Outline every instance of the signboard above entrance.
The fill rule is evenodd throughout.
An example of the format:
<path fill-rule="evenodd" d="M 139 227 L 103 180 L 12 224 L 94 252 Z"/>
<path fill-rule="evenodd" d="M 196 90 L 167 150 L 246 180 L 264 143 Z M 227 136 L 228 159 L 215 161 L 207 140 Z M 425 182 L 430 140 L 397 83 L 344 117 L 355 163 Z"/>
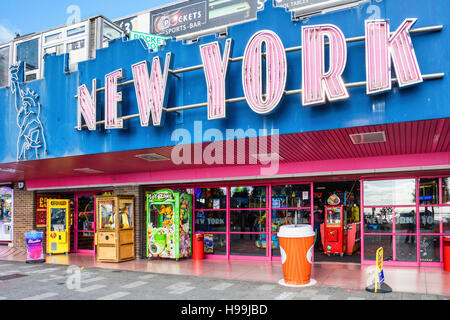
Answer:
<path fill-rule="evenodd" d="M 141 126 L 148 127 L 151 121 L 154 126 L 162 126 L 164 113 L 200 107 L 208 107 L 208 120 L 226 118 L 226 103 L 245 101 L 254 112 L 263 115 L 270 113 L 278 106 L 284 95 L 301 94 L 301 106 L 311 106 L 350 98 L 348 87 L 365 86 L 367 95 L 383 93 L 392 89 L 392 83 L 397 82 L 400 88 L 421 83 L 425 79 L 441 79 L 443 74 L 422 75 L 416 55 L 410 33 L 413 25 L 417 19 L 407 17 L 395 32 L 391 33 L 389 20 L 365 20 L 365 35 L 356 41 L 366 41 L 366 80 L 358 83 L 345 83 L 343 75 L 347 62 L 347 42 L 355 42 L 355 39 L 346 39 L 343 33 L 337 26 L 331 24 L 309 25 L 301 27 L 302 47 L 295 47 L 296 51 L 302 50 L 302 71 L 302 89 L 286 90 L 288 64 L 285 46 L 276 33 L 269 30 L 261 30 L 251 36 L 246 46 L 244 56 L 240 58 L 231 58 L 232 38 L 227 39 L 222 53 L 218 42 L 207 43 L 199 46 L 202 64 L 182 71 L 203 69 L 207 87 L 208 102 L 188 107 L 167 108 L 166 104 L 169 91 L 167 84 L 169 73 L 178 76 L 178 72 L 170 67 L 173 62 L 173 54 L 167 51 L 163 65 L 160 56 L 154 56 L 150 69 L 147 61 L 142 61 L 132 65 L 133 80 L 125 83 L 134 85 Z M 81 130 L 84 126 L 91 130 L 97 130 L 96 92 L 105 91 L 105 118 L 104 123 L 106 129 L 123 129 L 123 121 L 132 117 L 120 118 L 118 105 L 122 100 L 122 93 L 117 91 L 123 77 L 123 69 L 119 69 L 105 75 L 105 88 L 96 89 L 97 79 L 93 79 L 91 93 L 84 83 L 78 89 L 78 125 L 76 129 Z M 226 79 L 230 62 L 242 61 L 242 83 L 245 97 L 226 99 Z M 418 31 L 442 30 L 442 25 L 437 27 L 423 28 Z M 265 90 L 263 90 L 263 72 L 265 72 Z M 330 54 L 327 60 L 325 53 L 326 46 Z M 393 78 L 392 68 L 398 78 Z M 84 117 L 85 125 L 81 124 Z"/>

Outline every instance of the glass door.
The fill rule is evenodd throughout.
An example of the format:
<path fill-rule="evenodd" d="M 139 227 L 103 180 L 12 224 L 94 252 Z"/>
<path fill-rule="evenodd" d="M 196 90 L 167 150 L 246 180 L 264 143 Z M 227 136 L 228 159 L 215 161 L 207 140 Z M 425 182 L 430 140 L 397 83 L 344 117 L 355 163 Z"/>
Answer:
<path fill-rule="evenodd" d="M 95 194 L 76 194 L 75 197 L 75 212 L 74 219 L 75 239 L 74 237 L 75 252 L 89 252 L 94 253 L 95 251 Z"/>
<path fill-rule="evenodd" d="M 230 197 L 229 208 L 229 256 L 233 258 L 246 257 L 269 257 L 270 240 L 267 226 L 269 222 L 267 194 L 268 194 L 268 186 L 243 186 L 241 187 L 231 187 L 229 190 Z"/>

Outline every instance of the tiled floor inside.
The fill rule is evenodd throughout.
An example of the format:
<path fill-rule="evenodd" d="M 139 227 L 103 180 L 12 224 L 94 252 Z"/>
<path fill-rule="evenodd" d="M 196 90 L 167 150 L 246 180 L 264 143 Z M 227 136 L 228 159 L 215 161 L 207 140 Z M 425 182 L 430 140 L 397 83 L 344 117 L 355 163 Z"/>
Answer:
<path fill-rule="evenodd" d="M 49 256 L 46 259 L 47 263 L 84 266 L 166 274 L 199 276 L 222 279 L 254 281 L 276 283 L 283 278 L 282 266 L 280 261 L 241 261 L 209 260 L 195 261 L 191 259 L 178 261 L 168 260 L 145 260 L 141 259 L 120 263 L 103 263 L 96 261 L 95 256 L 83 254 L 70 254 Z M 423 267 L 401 267 L 385 266 L 384 270 L 386 283 L 396 292 L 403 292 L 444 295 L 450 296 L 450 272 L 445 271 L 441 268 Z M 317 286 L 338 287 L 350 290 L 362 290 L 366 288 L 368 278 L 373 279 L 374 266 L 351 264 L 315 262 L 312 269 L 312 278 L 317 281 Z M 25 256 L 21 254 L 2 256 L 2 248 L 0 248 L 0 260 L 8 260 L 25 261 Z"/>

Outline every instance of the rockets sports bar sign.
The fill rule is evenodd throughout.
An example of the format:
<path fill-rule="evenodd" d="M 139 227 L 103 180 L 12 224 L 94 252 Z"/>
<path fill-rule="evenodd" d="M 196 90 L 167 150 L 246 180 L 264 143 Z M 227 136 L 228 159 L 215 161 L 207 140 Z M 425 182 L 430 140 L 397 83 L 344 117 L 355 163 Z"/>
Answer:
<path fill-rule="evenodd" d="M 294 93 L 301 94 L 301 105 L 310 106 L 348 99 L 349 92 L 342 76 L 347 64 L 347 42 L 343 33 L 337 26 L 330 24 L 302 26 L 302 71 L 302 87 Z M 365 44 L 366 91 L 368 95 L 377 94 L 391 90 L 393 80 L 401 87 L 409 86 L 423 82 L 423 78 L 414 49 L 410 34 L 411 29 L 417 18 L 406 18 L 401 25 L 391 34 L 389 20 L 366 20 L 365 25 Z M 242 61 L 242 85 L 245 96 L 238 101 L 245 101 L 254 112 L 263 115 L 274 111 L 282 98 L 286 94 L 287 68 L 286 50 L 278 35 L 270 30 L 262 30 L 255 33 L 248 41 Z M 162 126 L 164 113 L 170 111 L 165 105 L 169 91 L 167 85 L 169 72 L 175 72 L 169 68 L 173 63 L 173 55 L 168 51 L 163 66 L 160 57 L 154 57 L 150 69 L 146 60 L 132 65 L 133 80 L 138 107 L 141 126 L 148 127 L 151 121 L 154 126 Z M 218 41 L 198 46 L 202 64 L 198 69 L 203 68 L 207 89 L 207 120 L 226 118 L 226 104 L 234 101 L 227 100 L 225 86 L 232 42 L 230 38 L 225 41 L 224 49 L 221 53 Z M 118 68 L 105 76 L 105 105 L 104 124 L 106 129 L 122 129 L 124 119 L 118 116 L 118 105 L 122 100 L 122 94 L 118 90 L 119 81 L 123 79 L 124 71 Z M 85 126 L 90 130 L 97 130 L 96 100 L 97 86 L 94 78 L 91 90 L 84 84 L 78 87 L 78 123 L 76 128 L 81 131 Z M 328 44 L 329 54 L 328 70 L 326 70 L 325 48 Z M 395 71 L 397 78 L 393 79 L 391 73 L 392 67 Z M 264 65 L 261 59 L 265 56 L 265 75 L 263 76 Z M 265 89 L 263 94 L 263 78 L 265 77 Z"/>

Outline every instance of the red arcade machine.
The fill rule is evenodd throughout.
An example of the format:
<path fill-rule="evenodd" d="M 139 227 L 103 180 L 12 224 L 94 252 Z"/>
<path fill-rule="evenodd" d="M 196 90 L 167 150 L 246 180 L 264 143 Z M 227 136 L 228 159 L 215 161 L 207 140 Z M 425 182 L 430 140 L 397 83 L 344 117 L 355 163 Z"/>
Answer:
<path fill-rule="evenodd" d="M 342 205 L 330 205 L 325 207 L 325 212 L 324 231 L 325 235 L 324 240 L 324 253 L 328 255 L 333 254 L 339 254 L 343 256 L 346 250 L 347 240 L 346 220 L 346 216 L 345 207 Z"/>

